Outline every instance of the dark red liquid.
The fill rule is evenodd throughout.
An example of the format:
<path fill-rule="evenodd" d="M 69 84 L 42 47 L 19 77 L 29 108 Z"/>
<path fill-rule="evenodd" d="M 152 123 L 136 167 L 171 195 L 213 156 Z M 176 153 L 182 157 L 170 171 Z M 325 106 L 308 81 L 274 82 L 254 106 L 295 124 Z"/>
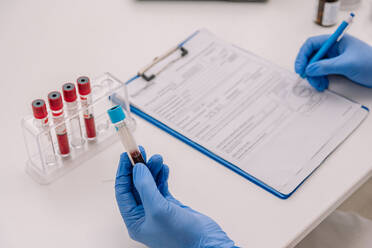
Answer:
<path fill-rule="evenodd" d="M 145 162 L 140 152 L 138 151 L 132 151 L 134 152 L 130 152 L 130 155 L 134 163 L 134 164 L 141 163 L 145 164 Z"/>
<path fill-rule="evenodd" d="M 59 147 L 60 152 L 62 155 L 66 155 L 70 153 L 70 151 L 68 139 L 67 133 L 61 135 L 57 135 L 57 139 Z"/>
<path fill-rule="evenodd" d="M 96 129 L 95 125 L 94 116 L 92 115 L 91 114 L 89 118 L 84 118 L 86 131 L 87 138 L 95 138 L 96 136 Z"/>

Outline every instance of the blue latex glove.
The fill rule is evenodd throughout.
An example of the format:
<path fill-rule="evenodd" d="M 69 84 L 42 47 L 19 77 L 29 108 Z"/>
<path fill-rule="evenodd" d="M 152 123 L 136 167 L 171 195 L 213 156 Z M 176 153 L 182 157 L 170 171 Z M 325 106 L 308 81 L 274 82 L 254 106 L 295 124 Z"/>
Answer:
<path fill-rule="evenodd" d="M 132 169 L 127 153 L 123 153 L 121 156 L 117 173 L 115 186 L 117 203 L 131 238 L 144 244 L 150 247 L 158 248 L 165 248 L 169 247 L 174 248 L 214 247 L 229 248 L 234 247 L 234 242 L 230 240 L 224 231 L 212 219 L 185 206 L 173 197 L 168 190 L 168 185 L 167 181 L 169 173 L 169 167 L 163 164 L 163 158 L 159 155 L 155 155 L 150 158 L 146 165 L 139 163 Z M 142 203 L 135 197 L 133 183 L 138 192 Z M 145 151 L 140 147 L 141 152 L 146 160 Z"/>
<path fill-rule="evenodd" d="M 341 75 L 361 85 L 368 87 L 372 87 L 372 47 L 356 38 L 346 34 L 343 38 L 332 47 L 327 53 L 326 58 L 308 65 L 310 59 L 320 48 L 325 41 L 329 38 L 329 35 L 322 35 L 309 38 L 302 46 L 297 56 L 295 64 L 295 72 L 301 75 L 304 71 L 310 84 L 319 91 L 323 91 L 328 88 L 329 84 L 327 76 L 334 74 Z"/>

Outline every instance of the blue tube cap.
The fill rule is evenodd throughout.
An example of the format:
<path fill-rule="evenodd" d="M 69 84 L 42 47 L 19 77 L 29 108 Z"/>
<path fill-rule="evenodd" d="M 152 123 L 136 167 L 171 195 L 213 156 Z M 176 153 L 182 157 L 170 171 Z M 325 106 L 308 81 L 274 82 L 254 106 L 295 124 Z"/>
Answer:
<path fill-rule="evenodd" d="M 125 119 L 125 114 L 121 106 L 119 105 L 113 107 L 108 110 L 107 111 L 108 114 L 112 123 L 114 124 L 121 121 Z"/>

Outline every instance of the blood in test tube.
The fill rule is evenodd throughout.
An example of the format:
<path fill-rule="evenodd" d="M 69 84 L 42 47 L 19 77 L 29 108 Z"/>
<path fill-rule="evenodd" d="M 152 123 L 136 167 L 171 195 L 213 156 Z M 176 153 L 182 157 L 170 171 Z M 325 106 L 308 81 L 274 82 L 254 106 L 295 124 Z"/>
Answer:
<path fill-rule="evenodd" d="M 40 99 L 37 99 L 32 102 L 32 107 L 33 113 L 35 120 L 34 120 L 36 127 L 42 131 L 43 131 L 40 135 L 39 141 L 40 143 L 41 151 L 44 162 L 48 165 L 52 165 L 56 164 L 55 152 L 52 139 L 49 128 L 48 112 L 47 111 L 46 105 L 44 100 Z"/>
<path fill-rule="evenodd" d="M 141 154 L 138 150 L 137 150 L 130 152 L 130 155 L 132 159 L 134 164 L 138 163 L 142 163 L 145 164 L 145 162 L 142 155 Z"/>
<path fill-rule="evenodd" d="M 53 91 L 48 94 L 48 99 L 50 108 L 52 112 L 53 121 L 56 126 L 55 128 L 59 149 L 61 156 L 67 156 L 70 154 L 70 150 L 67 132 L 64 115 L 62 98 L 60 93 L 57 91 Z"/>
<path fill-rule="evenodd" d="M 96 136 L 96 131 L 94 117 L 92 114 L 87 118 L 84 117 L 84 119 L 86 130 L 86 134 L 88 138 L 95 138 Z"/>
<path fill-rule="evenodd" d="M 63 134 L 58 134 L 57 137 L 59 147 L 60 151 L 61 154 L 64 155 L 68 155 L 70 153 L 70 149 L 69 146 L 67 133 Z"/>
<path fill-rule="evenodd" d="M 92 104 L 92 100 L 91 89 L 90 80 L 87 76 L 82 76 L 77 79 L 77 82 L 78 90 L 80 97 L 81 103 L 84 110 L 83 111 L 83 115 L 85 126 L 87 140 L 94 140 L 96 137 L 96 129 L 94 116 Z"/>

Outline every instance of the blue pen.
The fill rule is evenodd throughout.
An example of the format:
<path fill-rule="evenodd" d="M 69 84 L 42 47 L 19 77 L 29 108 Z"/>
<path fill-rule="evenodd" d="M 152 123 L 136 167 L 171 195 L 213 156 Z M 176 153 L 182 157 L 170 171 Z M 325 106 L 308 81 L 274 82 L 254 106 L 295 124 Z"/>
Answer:
<path fill-rule="evenodd" d="M 350 13 L 350 15 L 347 19 L 342 22 L 336 30 L 321 47 L 317 52 L 311 59 L 308 65 L 309 65 L 320 60 L 325 57 L 326 54 L 331 47 L 342 38 L 348 28 L 352 22 L 355 15 L 354 13 Z M 306 75 L 304 71 L 301 75 L 302 78 L 306 78 Z"/>

